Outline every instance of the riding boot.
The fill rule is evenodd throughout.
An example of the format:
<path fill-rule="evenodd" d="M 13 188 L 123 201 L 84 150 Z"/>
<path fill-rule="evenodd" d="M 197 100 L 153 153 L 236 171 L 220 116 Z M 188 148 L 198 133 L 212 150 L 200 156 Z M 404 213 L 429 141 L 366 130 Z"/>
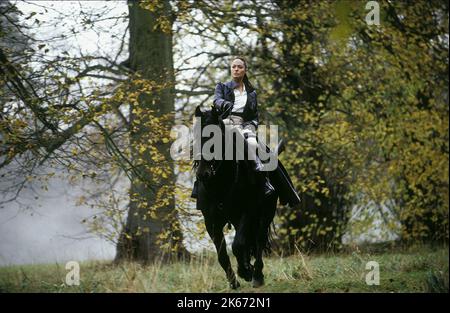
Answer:
<path fill-rule="evenodd" d="M 258 183 L 262 188 L 265 196 L 269 196 L 275 192 L 275 190 L 269 180 L 268 173 L 267 171 L 263 171 L 264 166 L 259 157 L 256 157 L 255 160 L 250 160 L 248 161 L 252 161 L 254 168 L 253 168 L 257 176 Z"/>
<path fill-rule="evenodd" d="M 275 190 L 271 183 L 270 182 L 267 173 L 267 171 L 263 171 L 264 165 L 261 160 L 257 154 L 255 154 L 253 159 L 250 158 L 246 160 L 251 164 L 251 165 L 256 175 L 258 185 L 261 186 L 262 189 L 265 196 L 270 196 Z M 247 137 L 245 137 L 244 144 L 244 151 L 246 151 L 246 153 L 249 153 L 248 148 L 249 150 L 249 145 L 247 139 Z"/>

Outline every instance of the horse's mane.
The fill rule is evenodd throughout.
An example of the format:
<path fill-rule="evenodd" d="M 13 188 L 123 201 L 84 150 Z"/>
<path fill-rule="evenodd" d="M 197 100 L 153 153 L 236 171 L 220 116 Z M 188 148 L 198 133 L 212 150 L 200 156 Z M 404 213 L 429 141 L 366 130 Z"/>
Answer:
<path fill-rule="evenodd" d="M 213 124 L 219 125 L 218 116 L 217 117 L 217 112 L 214 107 L 212 109 L 208 109 L 204 111 L 201 111 L 203 116 L 206 116 L 206 120 L 209 122 L 205 124 L 207 125 L 215 125 Z M 192 161 L 192 165 L 191 172 L 196 172 L 200 164 L 200 161 L 202 160 L 197 160 L 193 159 Z M 193 155 L 193 147 L 191 144 L 191 149 L 190 154 Z M 198 110 L 200 110 L 199 107 Z M 217 122 L 214 121 L 217 120 Z"/>

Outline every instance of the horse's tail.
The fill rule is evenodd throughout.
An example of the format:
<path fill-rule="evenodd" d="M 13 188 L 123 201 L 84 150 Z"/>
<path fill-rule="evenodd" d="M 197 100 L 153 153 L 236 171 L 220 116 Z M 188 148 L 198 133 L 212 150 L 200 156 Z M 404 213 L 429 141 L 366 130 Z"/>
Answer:
<path fill-rule="evenodd" d="M 263 248 L 264 253 L 268 254 L 267 255 L 271 254 L 272 250 L 272 246 L 274 241 L 274 237 L 275 227 L 274 221 L 272 221 L 268 226 L 266 230 L 267 231 L 266 236 L 267 240 L 264 247 Z"/>
<path fill-rule="evenodd" d="M 259 242 L 262 246 L 263 253 L 266 255 L 270 255 L 272 251 L 272 247 L 274 242 L 275 226 L 274 221 L 272 221 L 263 231 L 263 236 L 264 242 Z M 255 238 L 256 240 L 250 244 L 249 251 L 250 249 L 250 255 L 256 258 L 256 251 L 258 242 L 257 241 L 261 238 Z"/>

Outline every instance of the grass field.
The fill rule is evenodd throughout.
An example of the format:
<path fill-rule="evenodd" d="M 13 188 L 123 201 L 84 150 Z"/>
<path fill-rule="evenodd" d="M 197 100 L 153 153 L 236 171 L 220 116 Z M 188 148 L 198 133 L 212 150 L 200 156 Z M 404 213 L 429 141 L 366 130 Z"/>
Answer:
<path fill-rule="evenodd" d="M 251 287 L 251 284 L 240 279 L 241 287 L 236 291 L 229 289 L 224 274 L 217 261 L 215 253 L 207 253 L 193 257 L 190 261 L 167 264 L 156 263 L 144 266 L 133 263 L 114 265 L 110 262 L 80 262 L 80 286 L 69 286 L 65 284 L 65 277 L 69 271 L 65 269 L 65 264 L 49 264 L 0 267 L 0 292 L 179 292 L 280 292 L 284 293 L 317 292 L 448 292 L 449 258 L 448 247 L 419 247 L 387 249 L 383 251 L 364 251 L 357 248 L 345 253 L 313 255 L 298 253 L 294 256 L 283 258 L 276 256 L 266 257 L 264 270 L 266 281 L 264 286 L 256 289 Z M 380 273 L 380 285 L 367 285 L 365 277 L 368 272 L 365 264 L 370 261 L 378 261 Z"/>

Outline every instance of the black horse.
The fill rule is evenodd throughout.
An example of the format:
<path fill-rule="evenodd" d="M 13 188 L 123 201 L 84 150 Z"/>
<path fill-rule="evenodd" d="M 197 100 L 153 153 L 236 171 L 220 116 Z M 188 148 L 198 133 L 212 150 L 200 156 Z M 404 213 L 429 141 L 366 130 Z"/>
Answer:
<path fill-rule="evenodd" d="M 270 251 L 270 229 L 275 213 L 279 195 L 276 190 L 269 197 L 265 197 L 248 162 L 244 160 L 224 160 L 223 155 L 221 160 L 212 160 L 208 161 L 203 158 L 194 162 L 193 167 L 196 171 L 197 183 L 196 189 L 197 197 L 197 208 L 202 212 L 207 230 L 217 250 L 219 262 L 225 272 L 231 288 L 235 289 L 240 286 L 232 267 L 227 252 L 223 229 L 226 224 L 235 226 L 235 235 L 232 245 L 232 250 L 238 262 L 237 272 L 240 277 L 247 281 L 252 281 L 253 287 L 258 287 L 264 284 L 263 265 L 263 251 Z M 203 112 L 197 107 L 195 113 L 196 117 L 201 117 L 201 128 L 211 124 L 220 125 L 218 115 L 214 109 Z M 256 260 L 251 264 L 252 256 Z"/>

